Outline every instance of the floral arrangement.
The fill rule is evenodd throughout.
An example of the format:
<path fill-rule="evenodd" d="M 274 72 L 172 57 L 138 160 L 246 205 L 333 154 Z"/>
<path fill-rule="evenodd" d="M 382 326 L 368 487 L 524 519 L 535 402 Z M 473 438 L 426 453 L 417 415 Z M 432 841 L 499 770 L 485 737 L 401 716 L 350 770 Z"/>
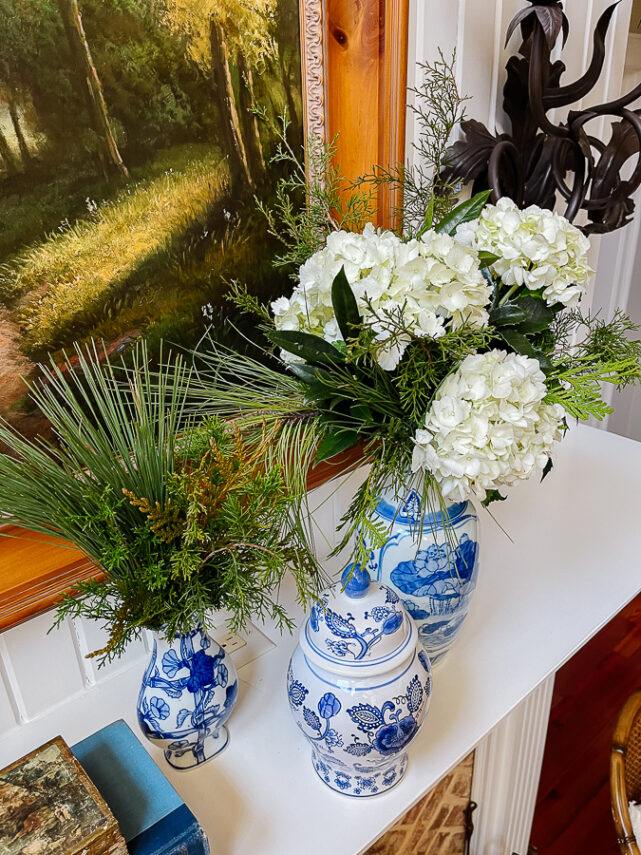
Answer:
<path fill-rule="evenodd" d="M 46 370 L 44 384 L 30 388 L 34 402 L 51 423 L 57 443 L 25 439 L 5 425 L 0 425 L 0 441 L 13 452 L 0 455 L 0 505 L 6 520 L 37 532 L 58 535 L 82 550 L 102 571 L 101 577 L 78 583 L 58 607 L 58 623 L 68 615 L 95 618 L 109 630 L 108 644 L 98 654 L 103 661 L 118 656 L 143 627 L 163 633 L 167 638 L 207 626 L 209 610 L 226 609 L 232 630 L 241 628 L 249 617 L 271 616 L 281 627 L 291 627 L 291 620 L 272 594 L 288 569 L 292 571 L 303 603 L 315 593 L 321 581 L 294 514 L 296 499 L 279 464 L 271 458 L 271 428 L 262 427 L 254 442 L 242 437 L 237 427 L 216 418 L 190 416 L 186 409 L 190 372 L 181 358 L 168 360 L 158 374 L 150 369 L 144 346 L 134 356 L 132 368 L 117 369 L 95 348 L 86 353 L 78 350 L 77 364 Z"/>
<path fill-rule="evenodd" d="M 404 235 L 366 225 L 359 233 L 336 229 L 299 268 L 292 293 L 263 307 L 237 286 L 234 297 L 239 304 L 260 314 L 263 331 L 287 373 L 236 356 L 230 370 L 240 377 L 253 375 L 252 390 L 239 393 L 236 384 L 224 382 L 218 369 L 216 383 L 204 373 L 201 394 L 215 412 L 236 409 L 248 427 L 257 416 L 280 420 L 284 466 L 293 458 L 301 469 L 357 446 L 371 469 L 343 520 L 343 547 L 355 536 L 354 558 L 365 559 L 365 544 L 382 544 L 386 536 L 370 519 L 383 486 L 421 490 L 423 512 L 444 508 L 446 502 L 475 496 L 486 503 L 504 497 L 501 491 L 520 480 L 550 471 L 555 443 L 561 439 L 570 418 L 601 418 L 610 410 L 601 395 L 603 382 L 621 386 L 641 379 L 641 343 L 630 335 L 636 328 L 621 311 L 608 321 L 582 314 L 577 306 L 590 278 L 587 237 L 560 215 L 532 206 L 522 211 L 508 198 L 491 205 L 485 192 L 457 206 L 436 223 L 431 206 L 417 232 Z M 211 372 L 218 360 L 231 358 L 214 348 L 200 355 Z"/>

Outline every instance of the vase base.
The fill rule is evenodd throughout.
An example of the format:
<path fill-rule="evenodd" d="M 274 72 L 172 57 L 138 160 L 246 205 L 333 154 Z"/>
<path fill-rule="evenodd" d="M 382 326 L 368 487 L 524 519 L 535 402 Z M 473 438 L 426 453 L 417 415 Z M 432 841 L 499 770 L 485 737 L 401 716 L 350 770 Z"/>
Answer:
<path fill-rule="evenodd" d="M 382 769 L 356 772 L 351 769 L 348 773 L 331 765 L 331 761 L 327 762 L 328 758 L 322 758 L 316 752 L 312 752 L 312 764 L 317 774 L 326 786 L 342 795 L 358 798 L 369 798 L 385 793 L 397 785 L 402 779 L 407 768 L 407 754 L 396 758 Z"/>
<path fill-rule="evenodd" d="M 229 740 L 229 734 L 226 727 L 220 726 L 215 734 L 209 734 L 195 742 L 184 740 L 177 741 L 164 751 L 164 755 L 168 764 L 178 770 L 186 770 L 202 765 L 223 751 Z"/>

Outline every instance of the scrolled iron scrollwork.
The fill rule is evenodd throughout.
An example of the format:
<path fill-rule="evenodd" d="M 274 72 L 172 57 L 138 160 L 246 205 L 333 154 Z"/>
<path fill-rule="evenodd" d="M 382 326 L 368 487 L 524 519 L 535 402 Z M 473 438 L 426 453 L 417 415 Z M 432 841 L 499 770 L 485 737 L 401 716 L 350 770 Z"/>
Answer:
<path fill-rule="evenodd" d="M 564 121 L 556 124 L 549 115 L 550 111 L 569 107 L 589 94 L 599 79 L 606 59 L 606 37 L 619 0 L 604 11 L 594 29 L 592 57 L 586 72 L 571 84 L 560 85 L 566 67 L 561 59 L 552 60 L 552 52 L 560 36 L 564 47 L 569 31 L 569 23 L 560 0 L 528 0 L 529 6 L 519 11 L 508 26 L 506 45 L 520 27 L 522 40 L 518 53 L 508 60 L 503 106 L 511 124 L 510 133 L 493 133 L 479 121 L 469 120 L 461 123 L 465 137 L 449 148 L 446 177 L 474 183 L 474 192 L 491 189 L 493 202 L 502 196 L 509 196 L 521 206 L 533 204 L 552 209 L 559 197 L 565 201 L 565 216 L 573 222 L 583 210 L 588 222 L 581 227 L 586 234 L 611 232 L 630 222 L 634 209 L 633 194 L 641 184 L 641 110 L 630 107 L 641 95 L 641 83 L 618 99 L 579 110 L 569 110 Z M 606 143 L 588 131 L 589 123 L 606 116 L 613 116 L 609 139 Z M 627 178 L 623 178 L 624 167 L 632 157 L 636 161 Z"/>

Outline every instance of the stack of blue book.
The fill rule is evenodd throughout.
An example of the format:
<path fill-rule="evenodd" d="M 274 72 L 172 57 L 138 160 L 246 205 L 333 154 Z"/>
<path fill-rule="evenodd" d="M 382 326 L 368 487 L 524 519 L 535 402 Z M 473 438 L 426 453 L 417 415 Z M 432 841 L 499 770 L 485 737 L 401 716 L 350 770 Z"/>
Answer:
<path fill-rule="evenodd" d="M 119 824 L 131 855 L 209 855 L 210 851 L 206 836 L 196 819 L 125 722 L 118 720 L 73 746 L 71 751 L 83 767 L 107 803 Z"/>

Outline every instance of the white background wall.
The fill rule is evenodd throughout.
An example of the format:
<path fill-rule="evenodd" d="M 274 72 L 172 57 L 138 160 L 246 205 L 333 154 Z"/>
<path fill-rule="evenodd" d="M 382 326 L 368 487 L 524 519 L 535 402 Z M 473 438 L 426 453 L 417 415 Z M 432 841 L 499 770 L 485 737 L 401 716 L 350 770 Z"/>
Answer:
<path fill-rule="evenodd" d="M 417 83 L 417 62 L 434 61 L 440 48 L 448 58 L 455 49 L 457 58 L 457 81 L 461 93 L 471 98 L 466 107 L 467 116 L 481 121 L 492 131 L 505 131 L 502 96 L 507 58 L 519 48 L 519 34 L 515 33 L 506 49 L 505 34 L 510 20 L 525 4 L 525 0 L 411 0 L 409 81 L 411 87 Z M 618 305 L 628 312 L 637 323 L 641 323 L 641 214 L 629 226 L 610 235 L 592 238 L 591 266 L 597 271 L 583 305 L 609 319 Z M 626 92 L 641 79 L 641 36 L 631 38 L 631 49 L 627 49 L 628 33 L 632 11 L 632 0 L 623 0 L 617 8 L 609 30 L 606 61 L 600 80 L 592 92 L 577 106 L 584 107 L 618 97 L 625 86 Z M 570 24 L 570 36 L 562 55 L 567 68 L 562 82 L 567 83 L 581 75 L 591 59 L 594 25 L 613 0 L 565 0 L 564 5 Z M 641 441 L 641 391 L 635 387 L 618 394 L 609 386 L 605 391 L 616 412 L 599 426 Z M 414 155 L 412 143 L 417 131 L 413 114 L 409 111 L 407 129 L 407 157 L 412 163 Z M 589 125 L 590 132 L 607 141 L 609 137 L 609 119 L 602 119 Z M 641 206 L 641 192 L 636 195 Z"/>
<path fill-rule="evenodd" d="M 601 309 L 605 318 L 610 317 L 617 307 L 623 308 L 637 324 L 641 325 L 641 213 L 637 214 L 632 222 L 623 229 L 603 238 L 596 284 L 594 306 Z M 638 386 L 631 386 L 620 392 L 608 389 L 608 398 L 615 411 L 605 420 L 605 427 L 614 432 L 641 441 L 641 391 Z M 641 34 L 630 34 L 627 47 L 622 91 L 629 91 L 641 81 Z M 641 188 L 635 195 L 637 212 L 641 206 Z"/>
<path fill-rule="evenodd" d="M 440 48 L 448 58 L 455 49 L 458 61 L 457 80 L 461 93 L 470 97 L 467 107 L 467 115 L 484 123 L 492 130 L 504 130 L 505 126 L 502 104 L 502 89 L 506 78 L 505 65 L 508 58 L 519 47 L 519 33 L 515 34 L 506 49 L 505 36 L 508 24 L 514 15 L 527 4 L 524 0 L 411 0 L 410 23 L 409 72 L 410 87 L 416 82 L 416 62 L 435 61 Z M 601 14 L 611 4 L 611 0 L 565 0 L 564 5 L 570 24 L 570 36 L 562 56 L 567 67 L 565 82 L 575 79 L 583 73 L 591 57 L 593 28 Z M 606 64 L 601 79 L 586 102 L 594 103 L 619 94 L 625 58 L 625 47 L 633 0 L 623 0 L 618 7 L 610 31 Z M 411 141 L 415 132 L 412 117 L 408 116 L 408 157 L 412 156 Z"/>

